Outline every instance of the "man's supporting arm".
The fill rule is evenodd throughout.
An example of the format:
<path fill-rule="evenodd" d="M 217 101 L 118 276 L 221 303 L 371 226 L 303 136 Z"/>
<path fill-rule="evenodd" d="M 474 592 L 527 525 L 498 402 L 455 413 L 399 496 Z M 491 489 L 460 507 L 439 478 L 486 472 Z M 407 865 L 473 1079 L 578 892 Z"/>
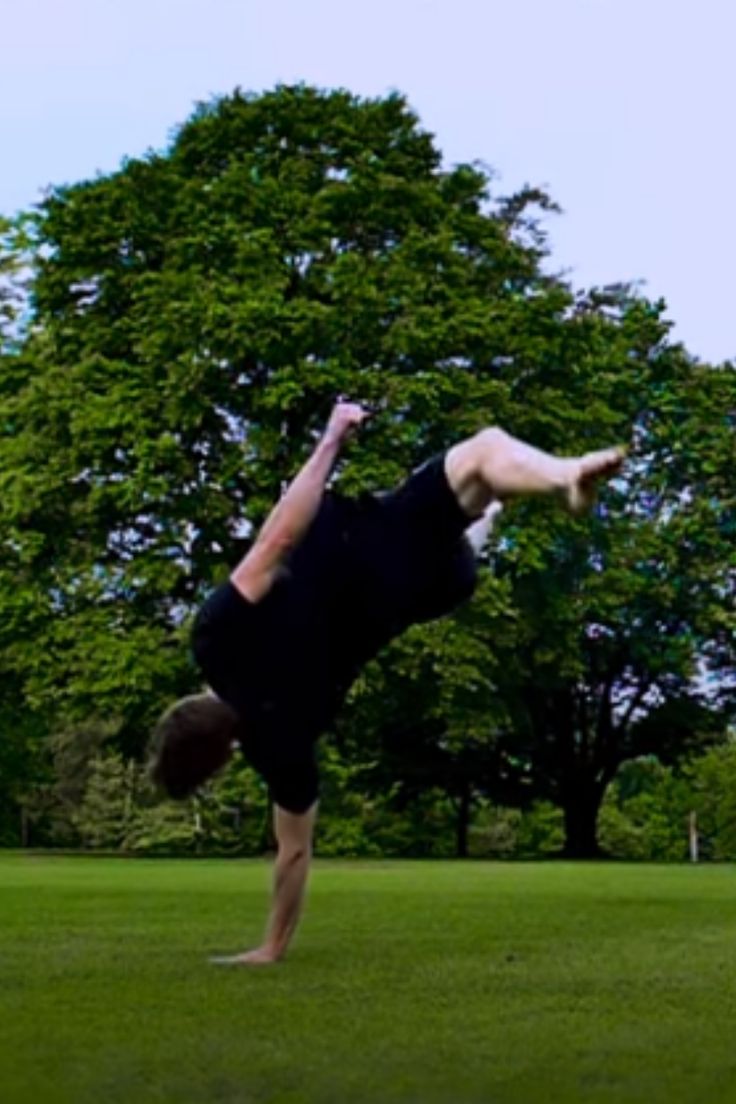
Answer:
<path fill-rule="evenodd" d="M 368 414 L 358 404 L 340 402 L 334 408 L 325 432 L 312 454 L 269 515 L 249 552 L 231 574 L 231 582 L 250 602 L 258 602 L 270 590 L 279 567 L 304 536 L 318 511 L 327 481 L 346 437 L 352 429 L 363 421 Z"/>
<path fill-rule="evenodd" d="M 284 955 L 294 933 L 301 913 L 312 854 L 312 840 L 317 811 L 317 803 L 301 815 L 293 813 L 274 805 L 274 826 L 278 849 L 274 866 L 273 899 L 264 944 L 276 960 Z"/>
<path fill-rule="evenodd" d="M 226 964 L 262 965 L 274 963 L 283 957 L 294 933 L 301 913 L 311 860 L 313 831 L 317 812 L 317 802 L 303 814 L 291 813 L 278 806 L 274 805 L 274 825 L 278 846 L 278 851 L 274 866 L 273 895 L 271 910 L 262 946 L 238 956 L 216 960 Z"/>

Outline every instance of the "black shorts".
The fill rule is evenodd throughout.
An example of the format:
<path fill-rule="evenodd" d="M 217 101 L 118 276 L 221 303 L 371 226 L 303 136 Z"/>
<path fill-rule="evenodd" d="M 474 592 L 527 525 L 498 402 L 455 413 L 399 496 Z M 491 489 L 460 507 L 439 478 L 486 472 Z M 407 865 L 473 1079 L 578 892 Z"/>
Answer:
<path fill-rule="evenodd" d="M 448 613 L 472 595 L 476 581 L 475 558 L 464 534 L 472 520 L 461 508 L 448 482 L 445 470 L 445 456 L 441 453 L 416 470 L 395 490 L 383 495 L 371 496 L 372 506 L 357 516 L 349 536 L 349 571 L 353 574 L 352 597 L 366 624 L 374 633 L 395 635 L 413 623 L 435 619 Z"/>
<path fill-rule="evenodd" d="M 245 599 L 229 581 L 216 589 L 201 609 L 194 626 L 192 643 L 195 657 L 212 689 L 243 717 L 243 751 L 266 779 L 278 804 L 294 812 L 305 811 L 318 796 L 315 742 L 331 723 L 360 667 L 409 624 L 442 616 L 469 596 L 475 585 L 475 560 L 462 534 L 472 520 L 463 513 L 446 479 L 443 454 L 420 467 L 395 491 L 351 498 L 327 491 L 314 522 L 286 565 L 286 570 L 265 598 L 254 604 Z"/>
<path fill-rule="evenodd" d="M 315 743 L 332 718 L 327 703 L 328 683 L 320 668 L 325 655 L 322 643 L 311 634 L 311 647 L 301 647 L 307 636 L 307 626 L 298 624 L 288 584 L 279 584 L 261 601 L 253 604 L 240 593 L 230 580 L 217 587 L 201 608 L 193 627 L 192 648 L 197 664 L 215 693 L 234 708 L 242 720 L 240 742 L 244 755 L 268 783 L 272 799 L 283 808 L 296 813 L 305 812 L 318 797 L 318 774 L 315 755 Z"/>
<path fill-rule="evenodd" d="M 441 549 L 457 542 L 474 519 L 468 516 L 460 506 L 456 496 L 448 482 L 445 465 L 446 454 L 442 453 L 435 456 L 415 470 L 396 490 L 375 497 L 399 517 L 402 524 L 409 526 L 417 538 L 432 538 Z"/>

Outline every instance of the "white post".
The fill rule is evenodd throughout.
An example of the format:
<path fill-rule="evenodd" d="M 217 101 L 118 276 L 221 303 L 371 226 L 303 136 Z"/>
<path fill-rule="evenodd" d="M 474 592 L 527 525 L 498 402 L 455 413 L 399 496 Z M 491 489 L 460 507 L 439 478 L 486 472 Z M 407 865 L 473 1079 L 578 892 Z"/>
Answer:
<path fill-rule="evenodd" d="M 691 863 L 697 863 L 699 856 L 699 847 L 697 823 L 697 814 L 695 810 L 691 810 L 689 818 L 689 846 Z"/>

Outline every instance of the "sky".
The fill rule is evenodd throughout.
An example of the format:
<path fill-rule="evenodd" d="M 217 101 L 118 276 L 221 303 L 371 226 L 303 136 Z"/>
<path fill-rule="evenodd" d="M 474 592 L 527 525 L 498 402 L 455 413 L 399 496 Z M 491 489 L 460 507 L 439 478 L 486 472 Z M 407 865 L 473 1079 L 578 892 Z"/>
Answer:
<path fill-rule="evenodd" d="M 195 103 L 240 88 L 257 91 L 297 81 L 373 96 L 403 91 L 449 163 L 478 159 L 495 169 L 497 194 L 508 194 L 523 184 L 545 185 L 564 212 L 548 221 L 552 266 L 578 286 L 642 279 L 646 295 L 666 298 L 675 338 L 702 360 L 717 362 L 736 357 L 736 63 L 736 2 L 723 0 L 370 0 L 125 0 L 0 0 L 4 44 L 0 66 L 0 212 L 7 215 L 38 200 L 42 188 L 115 170 L 122 158 L 165 147 L 172 128 L 186 119 Z"/>

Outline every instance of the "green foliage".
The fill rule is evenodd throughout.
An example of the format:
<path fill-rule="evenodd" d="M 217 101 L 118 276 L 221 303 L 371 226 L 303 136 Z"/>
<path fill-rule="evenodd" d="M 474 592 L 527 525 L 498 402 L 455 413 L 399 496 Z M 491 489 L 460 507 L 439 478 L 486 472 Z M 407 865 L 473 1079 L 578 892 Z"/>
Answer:
<path fill-rule="evenodd" d="M 36 794 L 49 782 L 43 751 L 45 733 L 37 718 L 18 707 L 17 701 L 0 702 L 0 847 L 7 846 L 29 845 L 35 842 L 28 814 L 28 806 L 32 801 L 31 794 Z"/>
<path fill-rule="evenodd" d="M 533 806 L 521 816 L 517 835 L 515 853 L 521 857 L 547 857 L 561 854 L 565 840 L 562 810 L 548 802 L 535 802 Z"/>
<path fill-rule="evenodd" d="M 485 802 L 480 804 L 474 815 L 470 836 L 470 855 L 480 858 L 511 859 L 545 858 L 559 857 L 564 847 L 564 830 L 562 810 L 547 801 L 534 802 L 527 810 L 511 809 Z"/>
<path fill-rule="evenodd" d="M 72 739 L 68 731 L 55 737 L 61 772 L 53 786 L 40 789 L 26 808 L 32 823 L 30 842 L 141 855 L 259 855 L 273 848 L 267 790 L 257 774 L 238 757 L 191 801 L 177 803 L 159 800 L 138 763 L 100 745 L 100 730 L 91 726 Z M 736 857 L 736 813 L 734 809 L 736 754 L 732 743 L 689 761 L 680 773 L 650 757 L 625 763 L 605 796 L 599 818 L 599 840 L 606 856 L 632 861 L 683 861 L 688 858 L 688 821 L 691 810 L 697 812 L 701 859 L 732 860 Z M 322 795 L 315 850 L 318 857 L 409 857 L 438 858 L 456 855 L 458 806 L 439 788 L 430 788 L 403 802 L 399 783 L 382 795 L 366 795 L 360 779 L 367 765 L 357 766 L 327 743 L 322 756 Z M 523 859 L 560 856 L 564 845 L 563 811 L 549 802 L 536 801 L 523 811 L 496 805 L 476 797 L 468 814 L 468 854 L 474 858 Z M 75 760 L 78 774 L 64 778 Z"/>
<path fill-rule="evenodd" d="M 621 859 L 652 861 L 684 861 L 688 856 L 688 818 L 693 799 L 691 788 L 685 778 L 653 758 L 637 760 L 625 765 L 610 788 L 602 805 L 599 829 L 600 844 L 606 853 Z"/>
<path fill-rule="evenodd" d="M 252 855 L 261 853 L 272 845 L 269 804 L 267 787 L 254 770 L 237 757 L 225 771 L 204 788 L 197 802 L 201 823 L 201 838 L 199 844 L 201 850 L 222 854 L 235 853 Z"/>
<path fill-rule="evenodd" d="M 664 308 L 625 286 L 579 293 L 542 271 L 545 238 L 537 217 L 553 203 L 533 188 L 506 199 L 492 194 L 490 177 L 477 166 L 442 167 L 441 154 L 400 95 L 367 101 L 345 93 L 281 87 L 260 97 L 236 93 L 203 106 L 178 130 L 168 151 L 128 162 L 118 172 L 51 192 L 38 213 L 0 228 L 0 678 L 0 704 L 31 744 L 99 716 L 116 718 L 106 750 L 140 761 L 152 721 L 171 698 L 199 686 L 186 646 L 190 617 L 205 593 L 242 553 L 245 539 L 299 465 L 337 392 L 386 404 L 337 472 L 347 492 L 392 485 L 415 463 L 485 424 L 498 423 L 544 447 L 572 453 L 616 440 L 631 442 L 631 462 L 590 518 L 570 519 L 550 504 L 522 503 L 506 511 L 501 540 L 488 558 L 496 577 L 485 579 L 472 605 L 444 624 L 419 627 L 385 652 L 360 680 L 339 731 L 357 799 L 324 828 L 323 847 L 336 849 L 354 815 L 350 849 L 394 836 L 399 812 L 406 849 L 461 848 L 474 804 L 552 801 L 564 808 L 568 851 L 592 854 L 598 806 L 621 762 L 646 753 L 669 762 L 718 738 L 732 704 L 734 547 L 733 434 L 736 382 L 733 365 L 702 366 L 669 340 Z M 172 847 L 251 848 L 262 811 L 239 818 L 237 796 L 214 789 L 194 819 L 149 811 L 121 836 L 145 852 L 170 831 Z M 44 761 L 21 736 L 7 753 L 14 776 L 11 823 L 24 786 L 42 794 Z M 88 808 L 87 839 L 118 768 L 94 767 L 98 795 Z M 696 675 L 704 661 L 713 677 L 711 697 Z"/>
<path fill-rule="evenodd" d="M 238 757 L 218 776 L 189 801 L 178 803 L 160 800 L 145 777 L 141 778 L 136 796 L 138 811 L 135 830 L 127 842 L 131 850 L 140 855 L 174 854 L 259 855 L 271 845 L 271 839 L 267 789 L 261 779 Z"/>
<path fill-rule="evenodd" d="M 13 370 L 9 355 L 16 351 L 24 333 L 28 301 L 28 278 L 26 267 L 31 257 L 33 247 L 32 224 L 29 215 L 20 215 L 14 221 L 0 216 L 0 364 L 3 370 Z M 9 358 L 6 364 L 5 356 Z"/>
<path fill-rule="evenodd" d="M 137 810 L 135 800 L 138 778 L 138 768 L 133 760 L 124 761 L 119 753 L 110 752 L 103 756 L 96 756 L 92 761 L 83 797 L 74 818 L 83 846 L 93 849 L 111 850 L 116 849 L 127 850 L 130 838 L 136 830 Z"/>
<path fill-rule="evenodd" d="M 503 859 L 515 857 L 520 823 L 523 815 L 520 809 L 512 809 L 494 805 L 486 801 L 481 801 L 476 807 L 469 834 L 469 849 L 471 857 Z"/>
<path fill-rule="evenodd" d="M 736 860 L 736 745 L 732 739 L 727 745 L 712 750 L 688 765 L 687 776 L 692 787 L 693 807 L 697 813 L 702 853 L 705 858 L 732 861 Z"/>
<path fill-rule="evenodd" d="M 176 804 L 168 801 L 147 805 L 139 810 L 132 833 L 125 842 L 130 853 L 142 856 L 157 856 L 193 855 L 201 851 L 201 829 L 191 803 Z"/>

